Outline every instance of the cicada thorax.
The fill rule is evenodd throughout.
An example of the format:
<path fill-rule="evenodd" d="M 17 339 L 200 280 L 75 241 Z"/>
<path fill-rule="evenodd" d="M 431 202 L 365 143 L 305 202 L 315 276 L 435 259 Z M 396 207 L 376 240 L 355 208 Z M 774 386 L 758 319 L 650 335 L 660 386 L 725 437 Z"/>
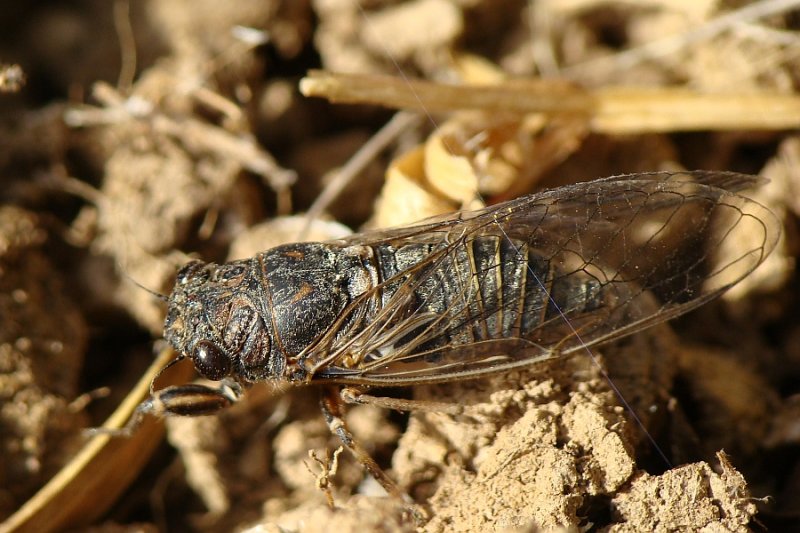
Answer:
<path fill-rule="evenodd" d="M 264 316 L 270 318 L 273 334 L 273 353 L 286 361 L 285 369 L 281 378 L 291 382 L 306 381 L 309 369 L 300 358 L 323 337 L 330 336 L 335 339 L 355 330 L 373 313 L 374 304 L 361 300 L 375 289 L 377 281 L 373 265 L 369 259 L 370 251 L 368 247 L 356 246 L 343 247 L 325 243 L 297 243 L 278 247 L 256 255 L 263 282 L 262 302 Z"/>

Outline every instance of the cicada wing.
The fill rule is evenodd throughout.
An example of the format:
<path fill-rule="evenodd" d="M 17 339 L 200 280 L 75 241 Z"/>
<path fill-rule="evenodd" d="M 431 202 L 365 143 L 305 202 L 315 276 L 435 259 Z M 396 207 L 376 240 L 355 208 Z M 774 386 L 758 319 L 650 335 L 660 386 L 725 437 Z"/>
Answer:
<path fill-rule="evenodd" d="M 562 218 L 547 221 L 550 227 L 556 226 L 563 221 L 566 227 L 576 222 L 587 220 L 585 200 L 593 195 L 591 191 L 608 193 L 601 201 L 607 218 L 611 221 L 628 217 L 629 192 L 637 188 L 637 182 L 650 183 L 649 189 L 658 184 L 694 184 L 731 193 L 753 188 L 764 183 L 766 179 L 756 176 L 731 172 L 699 171 L 678 172 L 648 172 L 613 176 L 588 182 L 582 182 L 522 197 L 475 211 L 464 211 L 435 216 L 411 225 L 371 231 L 352 235 L 331 242 L 342 246 L 390 244 L 396 246 L 408 243 L 425 242 L 441 242 L 453 231 L 457 233 L 466 226 L 466 220 L 482 219 L 484 225 L 501 224 L 507 230 L 536 227 L 544 216 L 558 213 Z M 659 207 L 657 198 L 650 198 L 648 210 L 654 211 Z M 675 203 L 675 198 L 665 197 L 668 206 Z M 591 221 L 595 224 L 601 224 L 603 219 L 598 217 Z M 557 203 L 556 211 L 548 210 L 548 206 Z M 570 217 L 570 208 L 574 208 L 574 216 Z"/>
<path fill-rule="evenodd" d="M 757 267 L 774 247 L 781 229 L 778 220 L 763 206 L 733 192 L 758 183 L 758 178 L 738 174 L 705 172 L 639 174 L 581 183 L 536 194 L 473 212 L 464 212 L 420 225 L 359 236 L 358 243 L 374 246 L 389 244 L 396 248 L 422 241 L 436 244 L 428 258 L 387 281 L 401 286 L 358 332 L 331 331 L 313 347 L 309 355 L 316 363 L 315 378 L 371 385 L 401 385 L 439 381 L 497 373 L 580 350 L 624 336 L 679 315 L 719 295 Z M 481 237 L 498 237 L 519 253 L 496 253 L 493 258 L 466 270 L 460 256 Z M 425 292 L 434 293 L 446 280 L 456 280 L 463 289 L 441 312 L 426 311 Z M 475 335 L 476 330 L 523 313 L 536 318 L 533 328 L 496 327 L 503 335 Z M 373 295 L 365 294 L 347 313 L 364 313 Z M 496 286 L 502 298 L 488 298 L 485 288 Z M 497 284 L 499 280 L 515 288 L 507 291 Z"/>

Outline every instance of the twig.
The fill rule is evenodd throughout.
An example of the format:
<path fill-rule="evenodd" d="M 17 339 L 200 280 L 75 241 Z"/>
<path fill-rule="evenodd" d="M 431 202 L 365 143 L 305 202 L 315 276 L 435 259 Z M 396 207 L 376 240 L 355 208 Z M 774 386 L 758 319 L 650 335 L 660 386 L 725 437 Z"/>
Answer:
<path fill-rule="evenodd" d="M 123 93 L 127 93 L 131 88 L 136 71 L 137 59 L 137 55 L 133 31 L 130 20 L 130 5 L 129 0 L 116 0 L 113 5 L 113 20 L 115 29 L 119 40 L 121 65 L 118 77 L 117 86 Z"/>
<path fill-rule="evenodd" d="M 282 168 L 270 154 L 260 147 L 251 135 L 238 135 L 219 127 L 190 117 L 182 120 L 176 119 L 161 112 L 149 102 L 138 97 L 125 98 L 110 85 L 98 81 L 94 88 L 93 94 L 105 107 L 101 109 L 89 106 L 71 109 L 66 112 L 64 118 L 67 124 L 74 127 L 114 123 L 132 119 L 149 120 L 155 130 L 177 138 L 189 148 L 198 152 L 219 154 L 221 157 L 237 161 L 244 168 L 265 178 L 270 187 L 281 197 L 296 180 L 296 172 Z"/>
<path fill-rule="evenodd" d="M 382 106 L 418 109 L 420 101 L 427 108 L 442 111 L 448 109 L 480 109 L 491 112 L 521 113 L 542 112 L 579 117 L 584 114 L 592 132 L 612 134 L 628 134 L 679 131 L 748 129 L 771 130 L 794 128 L 800 125 L 800 99 L 797 95 L 772 92 L 728 93 L 703 93 L 681 88 L 606 87 L 590 91 L 573 87 L 564 94 L 564 86 L 539 80 L 524 84 L 516 83 L 493 86 L 457 86 L 415 81 L 410 82 L 419 99 L 411 98 L 412 91 L 404 80 L 385 77 L 345 75 L 315 72 L 300 83 L 310 94 L 336 101 L 378 104 Z M 444 103 L 445 94 L 450 99 Z"/>
<path fill-rule="evenodd" d="M 308 463 L 304 462 L 304 464 L 310 473 L 315 476 L 317 487 L 325 493 L 329 508 L 333 510 L 335 508 L 332 487 L 331 478 L 336 475 L 338 468 L 338 458 L 343 450 L 343 446 L 339 446 L 334 452 L 332 457 L 327 449 L 324 460 L 318 458 L 314 450 L 308 450 L 308 457 L 315 462 L 320 468 L 320 473 L 316 474 Z"/>
<path fill-rule="evenodd" d="M 311 71 L 300 83 L 300 91 L 306 96 L 323 97 L 332 102 L 373 104 L 398 109 L 413 109 L 425 112 L 447 112 L 469 109 L 480 109 L 485 111 L 584 113 L 590 111 L 594 104 L 589 93 L 573 84 L 559 80 L 537 80 L 491 85 L 456 85 L 375 75 L 337 74 L 321 71 Z"/>

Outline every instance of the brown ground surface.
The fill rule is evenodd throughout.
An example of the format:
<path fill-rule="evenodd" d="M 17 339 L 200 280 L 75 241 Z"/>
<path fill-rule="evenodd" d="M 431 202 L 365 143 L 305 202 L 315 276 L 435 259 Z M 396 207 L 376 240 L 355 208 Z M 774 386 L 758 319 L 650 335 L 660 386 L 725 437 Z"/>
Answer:
<path fill-rule="evenodd" d="M 309 69 L 515 86 L 509 79 L 565 79 L 577 85 L 547 82 L 556 103 L 614 86 L 682 87 L 697 95 L 751 94 L 769 101 L 798 92 L 799 12 L 781 11 L 719 23 L 743 2 L 546 2 L 462 0 L 140 1 L 79 0 L 66 3 L 15 3 L 0 14 L 0 369 L 0 521 L 0 532 L 95 527 L 97 531 L 177 530 L 402 531 L 415 529 L 398 502 L 384 497 L 346 451 L 328 481 L 325 457 L 338 447 L 319 413 L 315 390 L 277 391 L 269 385 L 254 387 L 244 401 L 216 417 L 166 420 L 166 440 L 157 424 L 143 428 L 126 444 L 100 437 L 85 462 L 74 458 L 88 442 L 79 429 L 99 425 L 145 374 L 162 327 L 164 305 L 137 285 L 168 293 L 177 268 L 192 256 L 210 261 L 247 255 L 298 238 L 306 221 L 300 215 L 328 188 L 340 169 L 393 114 L 370 105 L 337 105 L 300 96 L 297 84 Z M 716 113 L 711 103 L 682 122 L 669 112 L 659 128 L 647 124 L 666 101 L 653 95 L 642 112 L 625 124 L 558 107 L 549 115 L 493 112 L 435 113 L 405 129 L 376 154 L 312 227 L 312 238 L 335 237 L 363 227 L 395 224 L 472 205 L 478 194 L 491 202 L 574 181 L 633 171 L 697 168 L 759 173 L 772 180 L 752 195 L 771 208 L 784 224 L 784 238 L 765 265 L 728 295 L 683 318 L 595 350 L 596 362 L 576 356 L 496 378 L 415 388 L 400 394 L 472 406 L 470 417 L 416 412 L 407 416 L 370 407 L 351 408 L 347 418 L 355 434 L 429 515 L 425 531 L 684 530 L 718 531 L 799 527 L 800 521 L 800 308 L 795 271 L 800 190 L 800 147 L 791 113 L 734 99 L 730 111 Z M 59 486 L 31 499 L 66 464 Z M 85 394 L 107 385 L 111 395 L 88 402 Z M 622 407 L 603 371 L 630 405 Z M 488 150 L 467 153 L 473 140 Z M 456 156 L 441 146 L 464 148 Z"/>

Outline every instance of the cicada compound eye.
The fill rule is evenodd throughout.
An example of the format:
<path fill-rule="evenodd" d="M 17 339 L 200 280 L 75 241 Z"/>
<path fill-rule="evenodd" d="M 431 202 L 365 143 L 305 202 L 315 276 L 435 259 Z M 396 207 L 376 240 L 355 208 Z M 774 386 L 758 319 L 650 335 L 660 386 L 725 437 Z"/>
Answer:
<path fill-rule="evenodd" d="M 211 342 L 206 340 L 201 340 L 195 344 L 193 351 L 192 357 L 197 371 L 206 378 L 215 381 L 220 380 L 226 376 L 230 369 L 231 363 L 228 357 L 221 349 Z"/>

